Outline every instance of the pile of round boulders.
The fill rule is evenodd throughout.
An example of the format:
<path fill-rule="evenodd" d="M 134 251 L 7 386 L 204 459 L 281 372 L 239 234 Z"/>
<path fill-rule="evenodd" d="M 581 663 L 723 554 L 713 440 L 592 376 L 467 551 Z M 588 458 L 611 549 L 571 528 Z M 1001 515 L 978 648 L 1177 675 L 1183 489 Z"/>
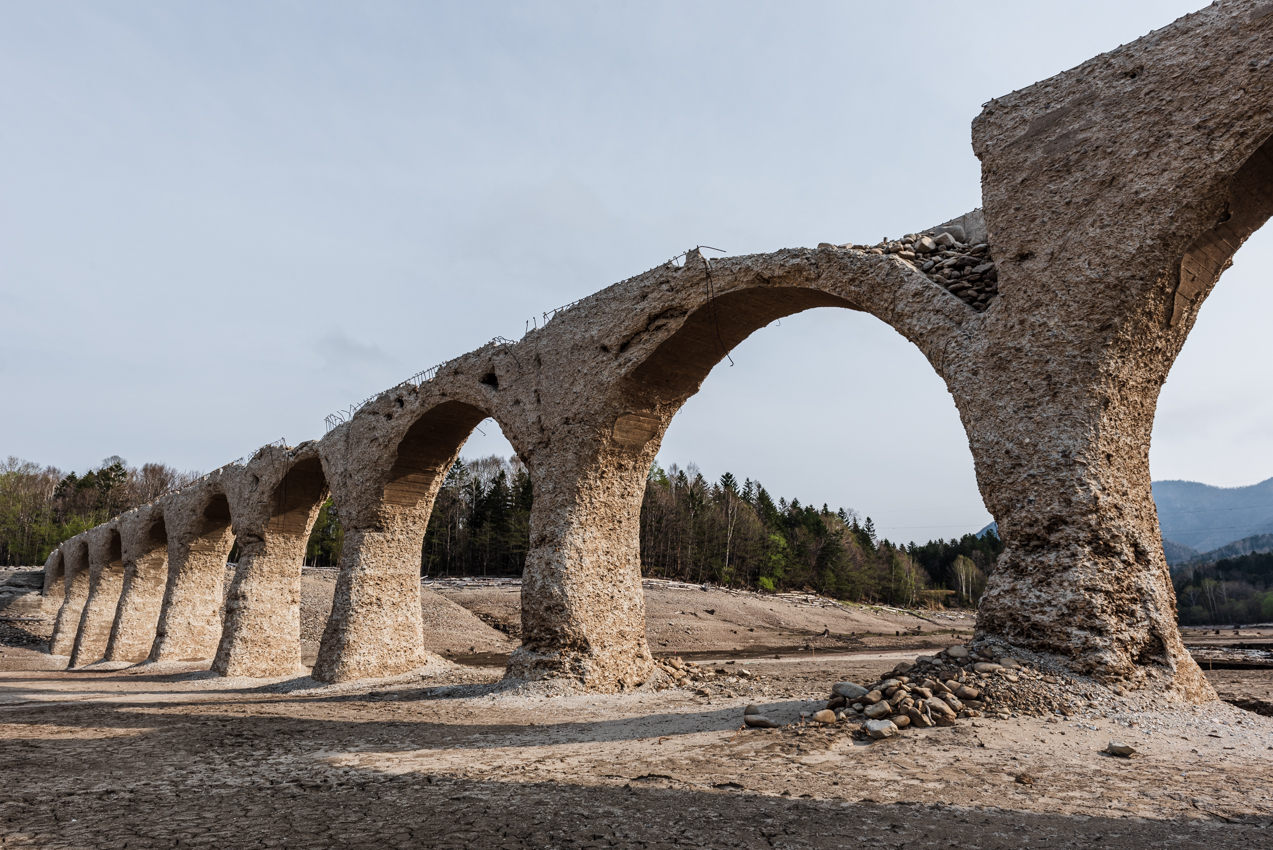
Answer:
<path fill-rule="evenodd" d="M 883 240 L 875 245 L 859 245 L 851 243 L 826 246 L 875 254 L 892 254 L 907 262 L 932 280 L 979 312 L 983 312 L 998 293 L 998 273 L 987 243 L 967 245 L 965 230 L 961 225 L 951 224 L 920 233 L 904 235 L 900 240 Z"/>
<path fill-rule="evenodd" d="M 1012 716 L 1054 714 L 1068 717 L 1091 706 L 1092 694 L 1083 689 L 1093 687 L 1062 673 L 1049 672 L 1030 661 L 1019 661 L 988 645 L 976 646 L 954 645 L 935 655 L 920 656 L 913 662 L 902 662 L 879 680 L 866 685 L 845 681 L 834 684 L 826 707 L 812 715 L 811 721 L 820 724 L 844 724 L 860 735 L 874 739 L 890 738 L 904 729 L 956 726 L 959 720 L 988 716 L 1006 719 Z M 748 727 L 771 728 L 779 726 L 754 705 L 746 708 L 743 721 Z"/>

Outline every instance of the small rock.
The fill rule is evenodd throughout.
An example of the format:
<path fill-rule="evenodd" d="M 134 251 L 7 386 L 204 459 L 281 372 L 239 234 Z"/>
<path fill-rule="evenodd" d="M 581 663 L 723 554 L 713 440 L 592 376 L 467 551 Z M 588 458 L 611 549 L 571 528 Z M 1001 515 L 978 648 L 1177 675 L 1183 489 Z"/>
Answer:
<path fill-rule="evenodd" d="M 867 707 L 864 712 L 867 717 L 873 719 L 881 719 L 889 716 L 892 712 L 892 707 L 886 702 L 881 701 Z"/>
<path fill-rule="evenodd" d="M 869 692 L 866 688 L 851 682 L 840 682 L 832 685 L 832 693 L 837 696 L 841 696 L 851 700 L 856 700 L 866 696 Z"/>
<path fill-rule="evenodd" d="M 1016 660 L 1010 657 L 1004 657 L 998 659 L 998 663 L 1004 668 L 1016 670 L 1022 669 L 1022 665 Z"/>
<path fill-rule="evenodd" d="M 939 716 L 947 716 L 954 719 L 956 712 L 948 703 L 943 700 L 936 698 L 925 703 L 936 720 Z"/>
<path fill-rule="evenodd" d="M 847 704 L 847 700 L 842 696 L 835 696 L 827 703 L 826 708 L 831 710 L 843 708 Z"/>
<path fill-rule="evenodd" d="M 907 711 L 907 716 L 917 728 L 929 728 L 934 725 L 929 717 L 917 708 L 912 708 Z"/>
<path fill-rule="evenodd" d="M 867 720 L 862 729 L 872 738 L 878 740 L 891 737 L 899 731 L 897 726 L 890 720 L 884 719 Z"/>
<path fill-rule="evenodd" d="M 950 233 L 942 233 L 933 238 L 934 243 L 940 247 L 945 248 L 950 248 L 960 243 Z"/>
<path fill-rule="evenodd" d="M 978 673 L 993 673 L 1005 669 L 996 663 L 988 662 L 979 662 L 973 665 L 974 671 Z"/>
<path fill-rule="evenodd" d="M 966 232 L 963 226 L 952 224 L 937 227 L 933 229 L 936 240 L 940 245 L 940 236 L 944 235 L 948 235 L 958 242 L 963 243 L 966 239 Z"/>
<path fill-rule="evenodd" d="M 1132 746 L 1120 741 L 1110 741 L 1106 748 L 1106 752 L 1112 755 L 1123 757 L 1131 757 L 1136 751 Z"/>
<path fill-rule="evenodd" d="M 699 688 L 695 690 L 695 695 L 701 697 L 708 697 L 711 695 L 711 691 L 706 688 Z"/>
<path fill-rule="evenodd" d="M 880 690 L 875 689 L 861 696 L 860 701 L 867 705 L 878 703 L 883 699 L 883 695 Z"/>
<path fill-rule="evenodd" d="M 754 728 L 779 728 L 780 724 L 763 715 L 758 714 L 744 715 L 744 722 L 746 726 Z"/>
<path fill-rule="evenodd" d="M 1015 781 L 1017 784 L 1028 785 L 1026 786 L 1033 785 L 1035 780 L 1027 773 L 1020 773 L 1015 776 Z"/>
<path fill-rule="evenodd" d="M 969 657 L 970 652 L 964 645 L 955 645 L 947 648 L 945 651 L 949 657 L 959 659 Z"/>
<path fill-rule="evenodd" d="M 911 722 L 909 716 L 904 714 L 899 714 L 890 718 L 891 722 L 900 729 L 908 727 Z"/>
<path fill-rule="evenodd" d="M 938 249 L 937 243 L 930 236 L 921 236 L 916 243 L 915 247 L 917 251 L 924 253 L 931 253 Z"/>
<path fill-rule="evenodd" d="M 744 710 L 744 716 L 755 715 L 759 715 L 763 713 L 760 707 L 753 704 L 747 706 Z"/>
<path fill-rule="evenodd" d="M 811 718 L 816 722 L 824 724 L 832 724 L 836 722 L 837 718 L 835 712 L 831 710 L 824 709 L 817 712 Z"/>
<path fill-rule="evenodd" d="M 904 674 L 909 672 L 916 666 L 912 663 L 903 661 L 896 665 L 893 671 L 896 674 Z"/>

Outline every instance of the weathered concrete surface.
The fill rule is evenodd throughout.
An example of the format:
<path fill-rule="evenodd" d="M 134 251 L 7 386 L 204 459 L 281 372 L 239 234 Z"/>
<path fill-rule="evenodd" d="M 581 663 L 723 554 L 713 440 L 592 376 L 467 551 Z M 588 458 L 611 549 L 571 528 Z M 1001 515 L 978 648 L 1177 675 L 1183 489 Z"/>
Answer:
<path fill-rule="evenodd" d="M 973 147 L 983 167 L 984 209 L 882 245 L 830 245 L 707 261 L 695 251 L 584 299 L 515 343 L 498 340 L 370 400 L 316 445 L 263 449 L 245 466 L 231 466 L 215 481 L 229 515 L 209 526 L 207 482 L 161 500 L 174 544 L 166 600 L 152 657 L 164 656 L 171 621 L 188 608 L 211 622 L 213 572 L 233 522 L 242 551 L 214 667 L 225 674 L 290 674 L 298 666 L 297 587 L 305 538 L 330 481 L 348 535 L 336 597 L 314 674 L 329 680 L 399 672 L 423 660 L 415 584 L 420 539 L 440 478 L 482 416 L 496 419 L 535 482 L 531 543 L 523 589 L 523 645 L 510 664 L 510 676 L 571 676 L 600 691 L 629 687 L 651 672 L 639 579 L 638 520 L 645 474 L 674 415 L 728 351 L 761 326 L 801 310 L 833 306 L 870 312 L 916 344 L 947 384 L 968 433 L 980 488 L 1007 545 L 980 612 L 981 635 L 1055 655 L 1077 671 L 1195 701 L 1213 696 L 1176 634 L 1174 603 L 1149 487 L 1148 451 L 1157 395 L 1205 297 L 1239 245 L 1273 210 L 1273 112 L 1270 108 L 1273 3 L 1223 2 L 1039 84 L 989 103 L 973 125 Z M 66 613 L 73 609 L 74 570 L 68 566 Z M 203 517 L 202 524 L 176 518 L 184 510 Z M 199 546 L 209 560 L 191 572 Z"/>
<path fill-rule="evenodd" d="M 77 667 L 103 660 L 123 584 L 124 570 L 118 520 L 114 520 L 86 532 L 89 564 L 89 586 L 87 599 L 84 605 L 69 662 L 69 667 Z"/>
<path fill-rule="evenodd" d="M 227 676 L 282 676 L 300 672 L 300 569 L 310 530 L 328 490 L 315 445 L 311 442 L 291 450 L 272 446 L 261 449 L 227 488 L 239 549 L 238 569 L 226 597 L 225 625 L 213 664 L 213 670 Z"/>
<path fill-rule="evenodd" d="M 167 580 L 168 542 L 162 507 L 148 504 L 119 518 L 124 568 L 123 584 L 105 653 L 106 661 L 142 661 L 149 656 L 156 633 L 156 628 Z"/>
<path fill-rule="evenodd" d="M 81 534 L 64 542 L 59 548 L 64 571 L 63 580 L 63 602 L 59 609 L 50 644 L 50 655 L 69 656 L 73 648 L 84 605 L 88 597 L 90 576 L 85 536 Z M 47 580 L 45 594 L 51 592 Z"/>
<path fill-rule="evenodd" d="M 234 541 L 231 512 L 223 481 L 228 474 L 224 468 L 203 481 L 162 499 L 168 536 L 168 568 L 163 600 L 149 661 L 189 661 L 213 658 L 220 640 L 224 616 L 224 580 L 226 563 Z"/>
<path fill-rule="evenodd" d="M 981 490 L 1007 544 L 979 613 L 980 632 L 1066 657 L 1075 669 L 1135 685 L 1158 683 L 1192 699 L 1213 694 L 1179 640 L 1175 605 L 1150 489 L 1148 455 L 1158 393 L 1206 295 L 1243 240 L 1268 217 L 1273 197 L 1268 141 L 1272 133 L 1270 47 L 1273 36 L 1273 3 L 1231 2 L 1214 5 L 1063 74 L 988 104 L 973 128 L 974 149 L 982 162 L 985 213 L 999 265 L 1000 300 L 944 370 L 970 437 Z"/>

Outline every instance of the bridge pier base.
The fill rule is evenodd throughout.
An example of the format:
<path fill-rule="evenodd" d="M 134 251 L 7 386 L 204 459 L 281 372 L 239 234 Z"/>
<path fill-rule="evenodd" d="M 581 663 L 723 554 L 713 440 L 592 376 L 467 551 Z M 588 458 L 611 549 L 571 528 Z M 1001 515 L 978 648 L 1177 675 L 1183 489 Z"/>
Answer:
<path fill-rule="evenodd" d="M 655 668 L 645 635 L 645 610 L 640 568 L 639 535 L 640 509 L 650 458 L 619 452 L 603 454 L 577 475 L 560 468 L 538 473 L 531 519 L 532 545 L 524 571 L 521 597 L 523 645 L 511 656 L 506 676 L 524 679 L 574 678 L 591 690 L 610 692 L 637 686 L 647 680 Z"/>
<path fill-rule="evenodd" d="M 334 682 L 395 675 L 416 668 L 437 657 L 424 650 L 420 589 L 420 555 L 424 531 L 419 518 L 386 531 L 359 530 L 346 533 L 331 615 L 327 622 L 313 676 L 321 681 Z"/>

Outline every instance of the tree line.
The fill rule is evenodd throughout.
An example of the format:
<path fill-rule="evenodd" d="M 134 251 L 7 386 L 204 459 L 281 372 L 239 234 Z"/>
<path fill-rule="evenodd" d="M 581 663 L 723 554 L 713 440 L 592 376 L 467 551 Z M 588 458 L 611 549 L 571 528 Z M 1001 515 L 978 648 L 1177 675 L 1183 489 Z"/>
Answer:
<path fill-rule="evenodd" d="M 730 472 L 709 483 L 695 466 L 662 468 L 657 462 L 648 474 L 640 522 L 640 549 L 643 575 L 767 591 L 808 590 L 841 599 L 903 606 L 976 605 L 1002 546 L 995 534 L 904 545 L 879 538 L 870 517 L 772 496 L 758 481 L 736 479 Z M 133 468 L 114 456 L 81 476 L 12 459 L 0 466 L 0 560 L 6 564 L 41 564 L 59 542 L 196 478 L 196 473 L 182 473 L 159 463 Z M 421 575 L 520 575 L 527 557 L 533 492 L 529 474 L 517 458 L 459 459 L 449 470 L 434 503 L 421 551 Z M 305 563 L 316 566 L 336 566 L 345 542 L 338 508 L 329 499 L 321 508 L 307 545 Z"/>
<path fill-rule="evenodd" d="M 182 486 L 196 478 L 198 473 L 182 472 L 162 463 L 147 463 L 139 467 L 129 467 L 121 457 L 113 456 L 81 475 L 21 460 L 11 456 L 0 464 L 0 565 L 43 565 L 50 552 L 63 541 L 135 507 L 148 503 L 169 490 Z"/>
<path fill-rule="evenodd" d="M 1176 591 L 1179 622 L 1183 625 L 1223 625 L 1273 621 L 1273 552 L 1222 559 L 1211 564 L 1200 565 L 1190 564 L 1174 571 L 1173 582 Z"/>

